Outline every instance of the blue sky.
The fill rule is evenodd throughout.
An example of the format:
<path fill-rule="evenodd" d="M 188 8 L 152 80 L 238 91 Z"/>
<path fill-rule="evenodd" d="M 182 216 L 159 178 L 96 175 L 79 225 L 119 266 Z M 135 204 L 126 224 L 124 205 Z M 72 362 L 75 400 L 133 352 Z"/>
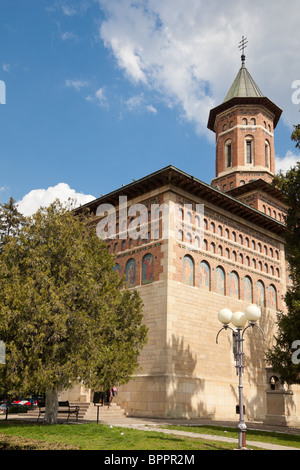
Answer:
<path fill-rule="evenodd" d="M 6 202 L 11 195 L 16 201 L 23 201 L 24 212 L 29 213 L 56 197 L 76 197 L 81 204 L 170 164 L 208 183 L 214 178 L 214 136 L 206 128 L 209 110 L 223 100 L 240 67 L 238 44 L 244 34 L 248 39 L 246 66 L 263 92 L 283 110 L 283 116 L 276 130 L 275 141 L 277 168 L 285 169 L 299 159 L 299 153 L 290 139 L 292 125 L 299 122 L 299 104 L 292 102 L 292 84 L 300 78 L 300 41 L 298 0 L 253 1 L 248 12 L 248 2 L 230 0 L 226 2 L 194 0 L 33 0 L 0 0 L 0 79 L 6 84 L 6 105 L 0 105 L 0 202 Z"/>

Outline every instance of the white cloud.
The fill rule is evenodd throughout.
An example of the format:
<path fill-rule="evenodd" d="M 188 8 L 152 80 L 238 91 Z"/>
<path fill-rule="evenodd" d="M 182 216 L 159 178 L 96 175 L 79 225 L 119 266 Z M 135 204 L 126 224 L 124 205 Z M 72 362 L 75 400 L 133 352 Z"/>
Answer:
<path fill-rule="evenodd" d="M 300 12 L 298 0 L 293 0 L 283 3 L 278 0 L 262 2 L 258 0 L 253 0 L 247 8 L 244 2 L 211 0 L 162 0 L 98 0 L 100 6 L 108 14 L 100 28 L 100 35 L 106 47 L 111 50 L 119 67 L 132 82 L 144 86 L 146 91 L 155 91 L 168 106 L 177 107 L 184 118 L 194 124 L 199 134 L 210 134 L 206 127 L 210 109 L 222 102 L 240 67 L 240 56 L 238 45 L 242 35 L 248 38 L 248 47 L 246 51 L 246 64 L 249 71 L 263 92 L 284 111 L 282 120 L 290 126 L 299 122 L 299 107 L 292 104 L 292 83 L 300 78 L 299 65 L 300 60 L 299 37 Z"/>
<path fill-rule="evenodd" d="M 2 70 L 8 73 L 9 72 L 11 68 L 11 64 L 7 63 L 3 63 L 2 68 L 4 69 Z"/>
<path fill-rule="evenodd" d="M 283 158 L 275 157 L 275 169 L 277 174 L 280 171 L 284 172 L 284 173 L 289 170 L 296 165 L 297 162 L 300 162 L 300 154 L 297 155 L 293 153 L 293 152 L 289 150 Z"/>
<path fill-rule="evenodd" d="M 140 94 L 131 96 L 131 97 L 124 101 L 125 109 L 131 112 L 148 112 L 152 114 L 157 114 L 157 110 L 152 104 L 148 104 L 146 99 L 143 93 Z"/>
<path fill-rule="evenodd" d="M 80 91 L 81 88 L 88 86 L 88 82 L 81 80 L 66 80 L 65 83 L 67 87 L 69 87 L 73 88 L 77 91 Z"/>
<path fill-rule="evenodd" d="M 157 110 L 154 106 L 150 105 L 147 105 L 146 107 L 147 111 L 151 112 L 149 113 L 157 114 Z"/>
<path fill-rule="evenodd" d="M 33 214 L 41 207 L 47 207 L 58 198 L 62 204 L 67 204 L 70 199 L 75 202 L 75 205 L 78 206 L 85 204 L 96 198 L 91 195 L 86 195 L 82 193 L 78 193 L 73 189 L 71 189 L 69 185 L 65 183 L 60 183 L 55 186 L 44 189 L 36 189 L 31 191 L 23 197 L 21 201 L 17 202 L 18 209 L 23 215 L 28 216 Z"/>
<path fill-rule="evenodd" d="M 100 106 L 104 107 L 107 106 L 107 97 L 105 91 L 105 87 L 101 87 L 103 88 L 100 88 L 94 93 L 87 96 L 86 97 L 85 99 L 90 102 L 94 102 Z"/>
<path fill-rule="evenodd" d="M 61 33 L 61 37 L 63 41 L 71 41 L 77 43 L 79 40 L 79 36 L 72 32 L 68 31 Z"/>

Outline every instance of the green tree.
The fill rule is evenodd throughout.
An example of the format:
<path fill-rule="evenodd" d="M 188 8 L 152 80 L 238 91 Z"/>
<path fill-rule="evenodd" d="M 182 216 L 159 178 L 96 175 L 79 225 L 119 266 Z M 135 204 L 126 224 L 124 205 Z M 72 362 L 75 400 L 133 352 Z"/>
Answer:
<path fill-rule="evenodd" d="M 17 236 L 20 229 L 25 222 L 25 218 L 18 210 L 15 203 L 15 200 L 11 197 L 8 202 L 0 205 L 0 250 L 3 245 L 9 238 L 13 236 Z"/>
<path fill-rule="evenodd" d="M 0 257 L 0 337 L 6 344 L 6 365 L 0 368 L 0 381 L 10 393 L 27 394 L 46 392 L 46 405 L 45 422 L 51 424 L 57 421 L 58 392 L 69 388 L 79 381 L 98 391 L 108 386 L 126 383 L 137 369 L 139 353 L 146 341 L 147 329 L 143 324 L 142 302 L 137 292 L 126 289 L 118 274 L 113 271 L 114 259 L 108 252 L 106 244 L 98 239 L 96 231 L 88 228 L 89 220 L 77 217 L 56 202 L 49 207 L 40 209 L 22 228 L 17 237 L 11 237 L 3 247 Z"/>
<path fill-rule="evenodd" d="M 294 125 L 294 129 L 292 134 L 291 139 L 296 142 L 296 148 L 299 148 L 300 150 L 300 124 L 299 124 L 295 126 Z"/>
<path fill-rule="evenodd" d="M 284 299 L 286 304 L 287 312 L 277 312 L 277 333 L 274 346 L 268 351 L 266 356 L 267 360 L 272 366 L 274 371 L 280 375 L 282 381 L 291 384 L 300 384 L 300 366 L 298 363 L 298 355 L 293 348 L 294 342 L 300 341 L 300 162 L 296 162 L 298 163 L 285 174 L 281 172 L 274 178 L 273 184 L 280 189 L 285 198 L 287 204 L 289 208 L 285 220 L 286 225 L 285 242 L 286 257 L 293 279 L 293 287 L 287 291 Z M 291 139 L 297 142 L 296 146 L 300 148 L 300 126 L 294 126 L 294 131 Z"/>

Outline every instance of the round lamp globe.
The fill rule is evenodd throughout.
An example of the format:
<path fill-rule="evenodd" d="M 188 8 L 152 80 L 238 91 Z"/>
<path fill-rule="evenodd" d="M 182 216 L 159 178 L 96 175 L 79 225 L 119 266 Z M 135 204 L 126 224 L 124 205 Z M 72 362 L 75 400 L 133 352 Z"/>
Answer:
<path fill-rule="evenodd" d="M 239 311 L 233 313 L 232 318 L 231 320 L 234 326 L 238 327 L 242 327 L 246 324 L 247 320 L 247 319 L 244 313 Z"/>
<path fill-rule="evenodd" d="M 253 304 L 247 307 L 245 313 L 247 320 L 251 322 L 256 322 L 261 316 L 261 310 L 257 305 Z"/>
<path fill-rule="evenodd" d="M 225 325 L 227 325 L 231 322 L 232 316 L 232 312 L 228 309 L 222 309 L 218 314 L 218 318 L 221 323 Z"/>

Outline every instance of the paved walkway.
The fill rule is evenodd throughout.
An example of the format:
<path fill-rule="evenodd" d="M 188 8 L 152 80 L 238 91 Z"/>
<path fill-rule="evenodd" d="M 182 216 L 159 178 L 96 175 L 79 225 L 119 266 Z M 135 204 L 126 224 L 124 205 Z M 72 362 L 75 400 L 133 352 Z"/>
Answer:
<path fill-rule="evenodd" d="M 176 419 L 159 419 L 127 417 L 125 415 L 122 417 L 112 415 L 111 417 L 105 416 L 105 420 L 100 418 L 99 423 L 126 428 L 131 428 L 146 431 L 154 431 L 162 433 L 209 440 L 214 441 L 234 443 L 238 444 L 238 440 L 224 436 L 219 436 L 169 429 L 163 429 L 160 427 L 166 425 L 199 426 L 212 425 L 236 428 L 238 423 L 232 422 L 211 421 L 196 419 L 182 420 Z M 259 430 L 300 435 L 300 429 L 281 426 L 268 426 L 258 422 L 252 422 L 250 423 L 246 423 L 249 430 Z M 300 450 L 296 448 L 277 445 L 253 441 L 246 439 L 247 445 L 267 450 Z M 19 414 L 21 415 L 9 415 L 8 419 L 13 419 L 30 420 L 30 418 L 25 415 Z M 84 420 L 79 420 L 79 424 L 89 422 Z M 0 415 L 0 420 L 5 419 L 5 415 Z M 70 421 L 70 423 L 77 423 L 74 421 Z"/>
<path fill-rule="evenodd" d="M 190 437 L 214 441 L 234 443 L 238 444 L 238 440 L 233 438 L 184 431 L 167 429 L 162 429 L 161 426 L 168 425 L 196 426 L 212 425 L 236 428 L 238 423 L 228 422 L 216 422 L 201 420 L 187 420 L 138 418 L 126 417 L 125 415 L 124 418 L 109 418 L 105 417 L 105 421 L 100 419 L 100 423 L 110 425 L 137 429 L 145 431 L 153 431 L 187 437 Z M 296 434 L 300 435 L 300 429 L 275 426 L 266 426 L 259 423 L 246 423 L 248 429 L 269 431 L 274 432 Z M 300 450 L 300 449 L 296 448 L 271 444 L 247 440 L 247 445 L 267 450 Z"/>

